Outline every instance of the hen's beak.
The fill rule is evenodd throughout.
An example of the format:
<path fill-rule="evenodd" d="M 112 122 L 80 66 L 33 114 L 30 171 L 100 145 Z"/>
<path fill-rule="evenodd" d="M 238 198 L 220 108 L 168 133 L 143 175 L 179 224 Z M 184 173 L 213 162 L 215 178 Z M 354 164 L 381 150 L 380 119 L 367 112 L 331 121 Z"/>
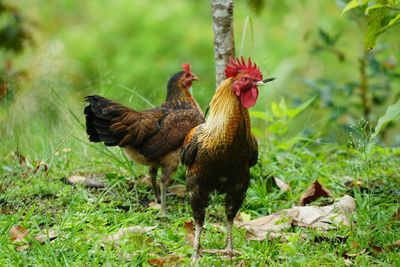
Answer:
<path fill-rule="evenodd" d="M 192 81 L 197 80 L 199 80 L 197 76 L 196 75 L 192 75 L 191 78 Z"/>
<path fill-rule="evenodd" d="M 275 80 L 277 78 L 275 77 L 271 77 L 273 78 L 268 78 L 263 80 L 256 83 L 254 84 L 257 86 L 261 86 L 267 83 Z"/>

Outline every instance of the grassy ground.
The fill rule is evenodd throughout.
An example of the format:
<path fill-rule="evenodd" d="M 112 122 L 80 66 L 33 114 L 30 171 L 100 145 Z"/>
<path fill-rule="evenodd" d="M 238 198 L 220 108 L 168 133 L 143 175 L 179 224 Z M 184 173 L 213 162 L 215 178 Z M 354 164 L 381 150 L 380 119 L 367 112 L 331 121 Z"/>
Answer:
<path fill-rule="evenodd" d="M 118 149 L 107 150 L 100 145 L 96 145 L 97 151 L 83 143 L 87 150 L 60 148 L 52 157 L 47 175 L 43 172 L 31 173 L 29 165 L 23 167 L 12 153 L 2 158 L 0 188 L 0 265 L 90 266 L 97 265 L 149 265 L 152 259 L 168 259 L 170 264 L 189 264 L 192 250 L 185 237 L 184 222 L 191 219 L 191 212 L 186 197 L 169 196 L 168 201 L 169 216 L 165 218 L 158 217 L 158 210 L 147 207 L 152 195 L 150 188 L 137 183 L 139 174 L 146 171 L 141 167 L 132 166 Z M 354 195 L 358 209 L 352 217 L 354 224 L 351 228 L 343 227 L 325 234 L 328 238 L 320 242 L 315 242 L 315 236 L 322 236 L 318 231 L 293 228 L 296 235 L 287 242 L 274 241 L 246 241 L 244 229 L 234 229 L 234 247 L 242 253 L 231 261 L 222 256 L 207 254 L 199 261 L 202 266 L 234 266 L 242 262 L 246 266 L 272 266 L 276 265 L 299 266 L 341 266 L 352 263 L 358 266 L 399 266 L 399 249 L 391 249 L 390 245 L 399 239 L 400 225 L 399 218 L 394 215 L 399 208 L 399 150 L 384 149 L 369 143 L 359 143 L 352 146 L 342 147 L 330 144 L 298 144 L 288 151 L 278 149 L 273 142 L 266 141 L 262 148 L 260 163 L 252 170 L 252 182 L 241 212 L 251 215 L 252 219 L 295 205 L 301 195 L 311 182 L 318 178 L 338 198 L 345 194 Z M 225 233 L 212 223 L 224 224 L 224 213 L 221 197 L 213 197 L 212 204 L 208 210 L 206 226 L 202 240 L 203 248 L 225 248 Z M 15 242 L 10 241 L 9 230 L 18 224 L 29 230 L 30 236 L 52 230 L 59 231 L 59 237 L 42 245 L 35 242 L 27 250 L 17 251 L 17 247 L 29 241 Z M 106 183 L 105 189 L 89 189 L 80 185 L 74 186 L 63 183 L 61 177 L 79 174 L 93 177 Z M 151 232 L 126 235 L 117 242 L 104 242 L 103 238 L 116 232 L 121 228 L 135 225 L 158 226 Z M 280 177 L 291 186 L 291 190 L 283 194 L 277 189 L 267 192 L 265 185 L 266 177 L 270 174 Z M 359 186 L 351 188 L 343 183 L 350 177 L 359 181 Z M 175 178 L 175 183 L 183 183 L 185 173 L 181 168 Z M 300 233 L 307 233 L 306 241 L 300 239 Z M 348 236 L 347 240 L 337 240 L 337 236 Z M 28 157 L 26 162 L 34 164 L 33 159 Z M 347 259 L 342 255 L 347 254 L 353 255 Z"/>

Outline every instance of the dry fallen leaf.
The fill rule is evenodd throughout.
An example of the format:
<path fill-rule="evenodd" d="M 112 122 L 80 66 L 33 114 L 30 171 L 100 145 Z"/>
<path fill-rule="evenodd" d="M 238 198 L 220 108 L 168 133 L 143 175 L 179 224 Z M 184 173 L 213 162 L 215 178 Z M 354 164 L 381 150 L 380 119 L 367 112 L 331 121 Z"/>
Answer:
<path fill-rule="evenodd" d="M 193 247 L 194 245 L 194 225 L 192 221 L 188 221 L 184 222 L 184 227 L 185 231 L 186 239 L 189 245 Z"/>
<path fill-rule="evenodd" d="M 299 211 L 297 216 L 293 218 L 293 224 L 297 226 L 304 227 L 314 228 L 318 229 L 323 230 L 335 229 L 337 225 L 341 225 L 348 226 L 350 225 L 349 213 L 354 212 L 356 207 L 354 199 L 350 196 L 346 195 L 334 204 L 326 206 L 321 207 L 313 206 L 293 207 L 292 209 Z"/>
<path fill-rule="evenodd" d="M 168 256 L 161 258 L 156 258 L 148 259 L 148 263 L 152 266 L 160 267 L 161 266 L 182 266 L 183 262 L 185 258 L 181 256 L 173 255 L 168 255 Z"/>
<path fill-rule="evenodd" d="M 46 174 L 48 173 L 49 168 L 46 162 L 42 160 L 38 161 L 34 161 L 34 162 L 36 166 L 33 171 L 34 174 L 41 170 Z"/>
<path fill-rule="evenodd" d="M 145 186 L 151 188 L 152 186 L 151 177 L 148 175 L 141 175 L 140 177 L 139 175 L 138 181 L 137 179 L 139 185 Z"/>
<path fill-rule="evenodd" d="M 67 178 L 63 178 L 63 181 L 68 184 L 74 185 L 77 184 L 81 184 L 87 187 L 92 188 L 101 188 L 105 187 L 104 183 L 97 181 L 93 180 L 93 179 L 81 176 L 75 175 L 74 175 L 70 177 L 66 179 Z"/>
<path fill-rule="evenodd" d="M 227 255 L 227 250 L 225 249 L 202 249 L 201 252 L 202 253 L 212 254 L 221 255 Z M 241 252 L 237 250 L 233 250 L 233 256 L 239 255 L 243 254 Z"/>
<path fill-rule="evenodd" d="M 395 249 L 400 248 L 400 240 L 395 241 L 393 244 L 392 244 L 387 247 L 390 251 L 391 250 Z"/>
<path fill-rule="evenodd" d="M 16 251 L 20 252 L 23 251 L 24 251 L 30 248 L 31 246 L 31 244 L 29 243 L 27 244 L 26 244 L 16 247 Z"/>
<path fill-rule="evenodd" d="M 246 222 L 241 222 L 235 221 L 235 225 L 245 228 L 247 230 L 246 235 L 246 240 L 263 240 L 267 237 L 267 233 L 281 232 L 286 229 L 295 226 L 325 230 L 334 229 L 338 225 L 350 226 L 349 214 L 355 210 L 355 204 L 354 199 L 350 196 L 345 196 L 334 204 L 322 207 L 312 206 L 298 206 L 250 221 Z"/>
<path fill-rule="evenodd" d="M 21 154 L 18 149 L 14 152 L 14 156 L 17 160 L 18 158 L 18 161 L 21 167 L 25 167 L 26 165 L 26 157 Z"/>
<path fill-rule="evenodd" d="M 15 242 L 17 242 L 21 241 L 28 235 L 28 231 L 25 227 L 19 225 L 12 227 L 9 231 L 10 235 L 10 239 Z"/>
<path fill-rule="evenodd" d="M 168 190 L 172 195 L 176 195 L 180 197 L 184 197 L 186 193 L 186 186 L 181 184 L 176 184 L 178 185 L 174 185 L 168 188 Z"/>
<path fill-rule="evenodd" d="M 148 207 L 154 209 L 160 210 L 161 208 L 161 204 L 153 201 L 152 201 L 148 203 Z"/>
<path fill-rule="evenodd" d="M 290 190 L 290 186 L 284 182 L 280 179 L 278 178 L 274 178 L 277 185 L 281 190 L 282 192 L 286 192 Z"/>
<path fill-rule="evenodd" d="M 399 219 L 400 221 L 400 208 L 398 209 L 397 210 L 393 215 L 393 218 L 398 221 Z"/>
<path fill-rule="evenodd" d="M 284 210 L 284 211 L 266 216 L 251 221 L 245 222 L 234 222 L 238 227 L 242 227 L 247 230 L 246 237 L 247 240 L 258 240 L 260 241 L 265 239 L 268 232 L 279 232 L 285 229 L 289 229 L 291 226 L 294 217 L 297 215 L 298 211 L 294 210 Z"/>
<path fill-rule="evenodd" d="M 156 228 L 158 226 L 130 226 L 132 227 L 122 228 L 117 231 L 117 233 L 107 236 L 102 239 L 104 242 L 111 241 L 117 241 L 121 239 L 124 236 L 128 234 L 137 233 L 144 233 L 149 232 Z"/>
<path fill-rule="evenodd" d="M 49 241 L 53 240 L 58 237 L 58 232 L 54 231 L 55 230 L 50 230 L 47 234 L 43 234 L 35 235 L 34 238 L 37 241 L 41 244 L 44 244 L 48 239 Z"/>
<path fill-rule="evenodd" d="M 365 253 L 366 252 L 366 248 L 363 249 L 357 253 L 349 253 L 345 252 L 341 255 L 346 259 L 351 258 L 354 258 Z"/>
<path fill-rule="evenodd" d="M 312 184 L 301 197 L 299 203 L 300 206 L 304 206 L 309 203 L 317 199 L 322 196 L 331 197 L 332 197 L 332 195 L 330 191 L 328 190 L 321 184 L 320 184 L 317 179 L 316 181 L 312 183 Z"/>
<path fill-rule="evenodd" d="M 286 192 L 290 190 L 290 186 L 288 185 L 280 179 L 272 176 L 268 176 L 266 181 L 266 185 L 267 191 L 271 191 L 272 189 L 272 187 L 276 187 L 280 189 L 282 192 Z"/>

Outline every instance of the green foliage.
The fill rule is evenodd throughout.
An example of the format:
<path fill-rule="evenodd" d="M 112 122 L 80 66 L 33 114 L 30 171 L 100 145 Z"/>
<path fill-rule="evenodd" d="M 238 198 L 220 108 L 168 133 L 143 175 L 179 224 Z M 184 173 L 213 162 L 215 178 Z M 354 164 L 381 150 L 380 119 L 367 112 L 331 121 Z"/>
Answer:
<path fill-rule="evenodd" d="M 377 0 L 379 1 L 371 0 L 352 0 L 347 4 L 343 10 L 343 13 L 347 12 L 356 8 L 361 8 L 367 18 L 367 28 L 366 26 L 364 45 L 365 50 L 370 50 L 375 47 L 376 41 L 379 35 L 383 33 L 388 29 L 400 23 L 400 1 L 396 0 Z"/>
<path fill-rule="evenodd" d="M 304 140 L 298 132 L 292 133 L 294 132 L 288 133 L 289 129 L 294 126 L 294 120 L 304 112 L 318 99 L 316 95 L 310 99 L 301 104 L 294 108 L 288 108 L 284 98 L 281 98 L 280 103 L 274 102 L 271 103 L 271 113 L 256 111 L 250 111 L 250 117 L 260 119 L 268 123 L 268 127 L 264 130 L 259 129 L 261 128 L 254 127 L 253 130 L 258 137 L 270 136 L 270 138 L 279 149 L 288 150 L 299 141 Z"/>
<path fill-rule="evenodd" d="M 394 104 L 389 106 L 383 116 L 379 118 L 378 122 L 375 128 L 375 130 L 371 138 L 375 138 L 382 130 L 387 124 L 393 121 L 398 120 L 400 119 L 400 100 Z"/>

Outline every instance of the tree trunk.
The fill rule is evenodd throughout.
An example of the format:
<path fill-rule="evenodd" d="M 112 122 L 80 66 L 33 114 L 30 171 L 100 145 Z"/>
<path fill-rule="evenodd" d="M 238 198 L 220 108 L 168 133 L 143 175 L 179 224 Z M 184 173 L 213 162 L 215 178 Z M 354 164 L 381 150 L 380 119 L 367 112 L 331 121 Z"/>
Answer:
<path fill-rule="evenodd" d="M 213 29 L 214 33 L 214 50 L 216 70 L 216 83 L 217 87 L 225 78 L 224 70 L 228 62 L 230 57 L 234 58 L 235 56 L 234 42 L 233 19 L 233 0 L 211 0 L 212 4 Z"/>

